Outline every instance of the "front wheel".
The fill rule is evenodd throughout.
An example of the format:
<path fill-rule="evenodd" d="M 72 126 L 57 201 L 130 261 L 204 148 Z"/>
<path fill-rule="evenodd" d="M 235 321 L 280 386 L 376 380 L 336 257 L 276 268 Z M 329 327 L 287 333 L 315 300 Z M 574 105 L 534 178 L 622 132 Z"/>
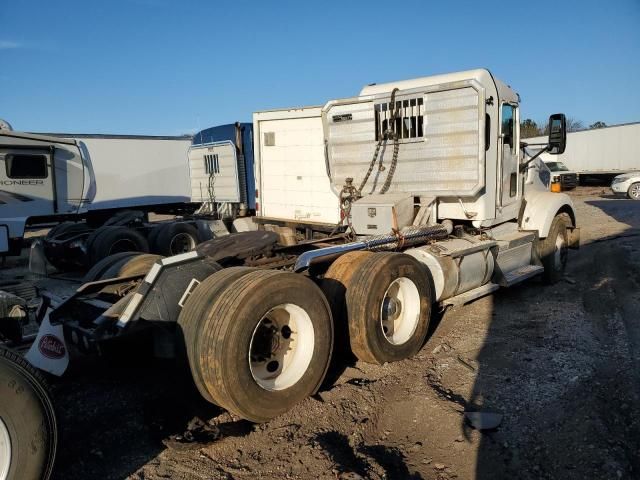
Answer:
<path fill-rule="evenodd" d="M 53 466 L 57 442 L 57 430 L 54 410 L 42 376 L 21 357 L 0 347 L 0 480 L 49 479 Z"/>
<path fill-rule="evenodd" d="M 627 192 L 628 197 L 633 200 L 640 200 L 640 182 L 637 182 L 632 184 L 629 188 Z"/>
<path fill-rule="evenodd" d="M 551 284 L 558 282 L 563 277 L 568 259 L 568 251 L 569 245 L 567 228 L 571 226 L 571 220 L 567 214 L 563 213 L 554 217 L 547 237 L 539 242 L 539 253 L 544 269 L 543 278 L 546 283 Z"/>

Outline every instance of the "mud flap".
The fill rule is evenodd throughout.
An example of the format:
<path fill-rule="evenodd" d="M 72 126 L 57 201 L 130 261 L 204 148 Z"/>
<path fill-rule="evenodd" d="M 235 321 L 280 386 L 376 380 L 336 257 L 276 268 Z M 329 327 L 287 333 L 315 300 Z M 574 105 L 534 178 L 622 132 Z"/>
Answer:
<path fill-rule="evenodd" d="M 44 246 L 42 240 L 38 239 L 32 243 L 30 248 L 29 261 L 29 271 L 33 273 L 38 275 L 47 276 L 49 272 L 48 262 L 45 255 L 44 250 Z"/>
<path fill-rule="evenodd" d="M 567 227 L 568 239 L 568 247 L 571 249 L 576 249 L 576 250 L 580 248 L 580 228 L 576 227 Z"/>
<path fill-rule="evenodd" d="M 26 360 L 35 367 L 57 376 L 61 376 L 67 369 L 69 362 L 69 354 L 64 340 L 63 329 L 62 325 L 51 325 L 49 318 L 50 309 L 46 311 L 36 338 L 31 347 L 25 356 Z"/>

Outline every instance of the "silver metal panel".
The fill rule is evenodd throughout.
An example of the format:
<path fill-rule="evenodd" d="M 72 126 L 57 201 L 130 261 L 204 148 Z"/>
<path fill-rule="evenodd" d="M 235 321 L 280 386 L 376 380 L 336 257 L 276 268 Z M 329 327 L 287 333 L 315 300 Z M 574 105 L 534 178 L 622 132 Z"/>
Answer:
<path fill-rule="evenodd" d="M 412 224 L 414 212 L 413 196 L 402 194 L 387 194 L 385 195 L 371 195 L 358 200 L 351 206 L 352 225 L 358 235 L 381 235 L 391 233 L 393 229 L 400 229 Z"/>
<path fill-rule="evenodd" d="M 410 193 L 414 195 L 426 194 L 444 196 L 448 195 L 472 196 L 484 187 L 484 89 L 475 79 L 450 85 L 438 85 L 397 92 L 396 99 L 399 110 L 398 132 L 400 137 L 397 167 L 388 191 Z M 356 186 L 360 185 L 372 160 L 380 132 L 384 130 L 389 116 L 388 108 L 390 93 L 331 102 L 325 108 L 323 114 L 328 160 L 333 189 L 339 190 L 347 177 L 352 177 Z M 379 192 L 389 173 L 394 144 L 390 139 L 380 151 L 380 156 L 362 193 Z M 422 125 L 416 126 L 416 119 Z"/>
<path fill-rule="evenodd" d="M 526 243 L 519 246 L 506 250 L 500 250 L 497 259 L 497 264 L 501 271 L 505 274 L 508 272 L 527 265 L 531 265 L 532 247 L 533 243 Z"/>

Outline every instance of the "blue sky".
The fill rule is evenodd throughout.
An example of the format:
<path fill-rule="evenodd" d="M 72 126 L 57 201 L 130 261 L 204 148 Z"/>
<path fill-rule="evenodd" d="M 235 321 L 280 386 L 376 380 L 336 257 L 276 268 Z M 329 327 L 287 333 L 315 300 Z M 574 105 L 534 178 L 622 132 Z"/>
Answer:
<path fill-rule="evenodd" d="M 610 124 L 640 121 L 640 0 L 503 2 L 481 1 L 263 1 L 115 0 L 107 1 L 4 1 L 0 2 L 0 115 L 20 130 L 88 133 L 179 134 L 237 120 L 250 121 L 252 111 L 283 107 L 320 104 L 330 99 L 355 95 L 366 84 L 486 66 L 521 94 L 523 117 L 542 120 L 559 110 L 588 124 L 600 119 Z"/>

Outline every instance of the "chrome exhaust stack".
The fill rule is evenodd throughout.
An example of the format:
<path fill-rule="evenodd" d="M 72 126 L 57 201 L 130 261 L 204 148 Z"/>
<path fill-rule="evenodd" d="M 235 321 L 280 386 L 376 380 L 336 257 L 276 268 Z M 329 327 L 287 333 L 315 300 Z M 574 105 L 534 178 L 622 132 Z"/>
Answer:
<path fill-rule="evenodd" d="M 348 252 L 361 250 L 374 251 L 391 251 L 400 249 L 409 246 L 419 245 L 431 240 L 437 240 L 446 238 L 452 231 L 453 225 L 449 220 L 442 223 L 430 226 L 414 227 L 409 227 L 399 232 L 390 234 L 368 237 L 362 240 L 346 244 L 323 248 L 305 252 L 298 257 L 294 267 L 294 272 L 301 272 L 306 270 L 312 265 L 332 260 Z"/>

